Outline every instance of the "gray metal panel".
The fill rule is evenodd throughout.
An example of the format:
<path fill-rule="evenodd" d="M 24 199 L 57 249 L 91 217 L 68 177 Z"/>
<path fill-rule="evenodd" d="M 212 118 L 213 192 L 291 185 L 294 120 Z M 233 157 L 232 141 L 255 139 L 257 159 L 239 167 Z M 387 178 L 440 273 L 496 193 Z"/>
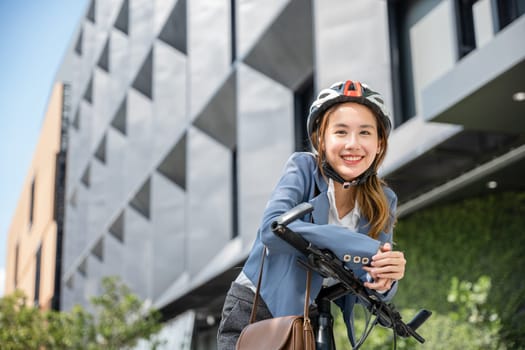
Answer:
<path fill-rule="evenodd" d="M 239 201 L 239 229 L 244 245 L 249 246 L 255 237 L 267 201 L 281 174 L 284 164 L 294 149 L 293 96 L 292 92 L 276 82 L 244 65 L 240 65 L 238 73 L 238 157 Z"/>
<path fill-rule="evenodd" d="M 88 215 L 86 215 L 89 209 L 87 192 L 85 188 L 79 186 L 77 194 L 77 204 L 75 209 L 68 207 L 68 218 L 66 221 L 64 240 L 64 245 L 63 268 L 65 274 L 75 270 L 80 256 L 88 243 L 87 238 Z"/>
<path fill-rule="evenodd" d="M 152 292 L 151 296 L 154 300 L 167 289 L 184 271 L 186 264 L 186 251 L 184 242 L 186 241 L 186 212 L 185 208 L 186 198 L 184 191 L 162 175 L 155 174 L 152 178 L 152 223 L 153 231 L 152 250 L 153 258 L 150 272 L 152 277 Z"/>
<path fill-rule="evenodd" d="M 203 131 L 208 135 L 231 150 L 235 149 L 236 145 L 236 97 L 237 91 L 236 78 L 236 74 L 231 74 L 228 78 L 206 105 L 195 119 L 193 125 Z"/>
<path fill-rule="evenodd" d="M 231 188 L 232 168 L 231 151 L 197 129 L 192 127 L 188 130 L 187 143 L 188 156 L 187 175 L 187 258 L 187 271 L 193 275 L 206 266 L 208 262 L 212 259 L 229 240 L 232 233 L 232 192 Z"/>
<path fill-rule="evenodd" d="M 77 304 L 82 303 L 84 298 L 83 296 L 84 286 L 85 282 L 83 277 L 77 273 L 72 274 L 73 282 L 73 288 L 66 287 L 65 282 L 62 287 L 61 302 L 61 307 L 60 305 L 61 310 L 70 310 Z"/>
<path fill-rule="evenodd" d="M 109 52 L 110 60 L 109 67 L 110 65 L 110 70 L 113 81 L 114 95 L 119 96 L 119 93 L 127 86 L 128 82 L 131 78 L 130 55 L 130 41 L 129 37 L 120 31 L 113 28 L 110 33 L 110 37 L 111 43 Z"/>
<path fill-rule="evenodd" d="M 107 193 L 112 191 L 113 184 L 109 181 L 109 175 L 108 170 L 105 165 L 101 164 L 98 160 L 93 160 L 91 163 L 91 185 L 88 193 L 87 193 L 89 200 L 89 206 L 88 210 L 89 220 L 86 230 L 86 236 L 87 242 L 93 242 L 104 230 L 106 223 L 109 219 L 110 214 L 112 209 L 109 205 Z"/>
<path fill-rule="evenodd" d="M 317 90 L 328 86 L 335 82 L 349 79 L 366 82 L 374 89 L 381 92 L 388 106 L 392 106 L 391 81 L 387 9 L 387 1 L 314 0 L 314 21 L 316 78 Z"/>
<path fill-rule="evenodd" d="M 109 225 L 109 222 L 112 221 L 111 217 L 117 214 L 123 206 L 126 199 L 127 194 L 125 191 L 123 177 L 126 176 L 125 169 L 125 148 L 127 144 L 127 138 L 113 128 L 108 128 L 107 133 L 107 145 L 106 143 L 107 160 L 105 167 L 107 170 L 106 176 L 107 190 L 104 194 L 108 209 L 107 215 L 109 215 L 104 222 L 105 225 Z"/>
<path fill-rule="evenodd" d="M 455 10 L 453 2 L 449 0 L 442 1 L 409 28 L 409 34 L 411 49 L 410 55 L 411 59 L 411 67 L 413 82 L 416 114 L 422 114 L 422 91 L 427 85 L 447 72 L 454 67 L 458 58 L 458 43 L 455 25 Z"/>
<path fill-rule="evenodd" d="M 151 43 L 153 40 L 156 33 L 154 33 L 153 28 L 154 1 L 146 0 L 135 0 L 130 2 L 130 23 L 131 21 L 129 38 L 130 42 L 130 65 L 128 68 L 134 77 L 136 73 L 137 73 L 145 58 L 149 52 Z"/>
<path fill-rule="evenodd" d="M 131 89 L 128 95 L 128 121 L 127 146 L 124 153 L 125 161 L 124 168 L 121 173 L 122 178 L 124 181 L 124 192 L 129 194 L 135 193 L 146 178 L 144 170 L 150 168 L 153 161 L 151 152 L 152 146 L 152 130 L 153 110 L 151 100 Z"/>
<path fill-rule="evenodd" d="M 312 8 L 310 1 L 292 0 L 281 12 L 272 24 L 261 36 L 244 58 L 243 62 L 292 90 L 296 90 L 311 74 L 313 69 Z"/>
<path fill-rule="evenodd" d="M 188 16 L 187 20 L 188 42 L 188 57 L 191 62 L 189 66 L 190 73 L 189 86 L 189 93 L 190 99 L 189 112 L 191 116 L 195 116 L 219 87 L 229 74 L 231 66 L 230 13 L 230 0 L 224 0 L 208 1 L 204 0 L 192 0 L 187 3 Z"/>
<path fill-rule="evenodd" d="M 151 223 L 135 210 L 128 207 L 125 214 L 125 236 L 122 266 L 123 266 L 122 277 L 125 282 L 134 292 L 143 299 L 150 297 L 151 276 L 150 274 L 152 263 L 152 249 L 153 231 Z"/>
<path fill-rule="evenodd" d="M 68 160 L 72 159 L 76 167 L 78 167 L 76 180 L 78 181 L 82 175 L 91 158 L 91 145 L 94 143 L 91 131 L 92 127 L 92 122 L 93 110 L 92 105 L 83 100 L 82 99 L 79 106 L 80 110 L 80 127 L 75 138 L 75 142 L 70 146 L 75 149 L 70 156 L 68 153 Z"/>
<path fill-rule="evenodd" d="M 182 134 L 186 128 L 188 118 L 186 114 L 187 109 L 186 102 L 187 98 L 186 94 L 187 80 L 187 57 L 168 45 L 160 41 L 156 41 L 154 47 L 154 60 L 153 89 L 154 93 L 153 106 L 153 131 L 152 154 L 157 155 L 165 154 Z"/>
<path fill-rule="evenodd" d="M 104 31 L 111 27 L 117 13 L 116 12 L 120 9 L 121 0 L 107 0 L 103 1 L 95 1 L 95 24 L 99 30 Z"/>
<path fill-rule="evenodd" d="M 155 8 L 154 9 L 154 32 L 159 34 L 164 26 L 174 7 L 178 2 L 178 0 L 164 0 L 162 1 L 155 1 L 154 4 Z"/>
<path fill-rule="evenodd" d="M 162 28 L 158 35 L 158 38 L 168 44 L 182 53 L 187 54 L 187 29 L 186 20 L 187 16 L 186 5 L 186 0 L 178 0 L 173 8 L 168 11 L 169 17 L 167 18 L 163 18 L 162 24 Z"/>
<path fill-rule="evenodd" d="M 492 0 L 480 0 L 472 5 L 474 25 L 475 39 L 476 45 L 478 48 L 483 46 L 485 43 L 489 42 L 493 39 L 494 35 L 494 29 L 495 27 L 492 12 Z"/>
<path fill-rule="evenodd" d="M 82 58 L 84 70 L 84 73 L 87 73 L 91 71 L 91 67 L 95 64 L 98 58 L 98 54 L 97 45 L 101 45 L 98 42 L 98 36 L 100 33 L 97 29 L 95 25 L 89 21 L 85 21 L 83 28 L 83 45 Z"/>
<path fill-rule="evenodd" d="M 268 0 L 264 1 L 252 0 L 237 0 L 237 28 L 238 28 L 236 37 L 237 41 L 238 56 L 243 57 L 249 50 L 256 43 L 260 36 L 266 29 L 280 12 L 280 10 L 290 2 L 290 0 Z"/>
<path fill-rule="evenodd" d="M 116 238 L 109 233 L 105 235 L 104 242 L 105 246 L 104 269 L 104 275 L 122 276 L 124 256 L 124 251 L 126 248 L 125 244 L 116 239 Z M 126 239 L 124 236 L 124 243 Z"/>

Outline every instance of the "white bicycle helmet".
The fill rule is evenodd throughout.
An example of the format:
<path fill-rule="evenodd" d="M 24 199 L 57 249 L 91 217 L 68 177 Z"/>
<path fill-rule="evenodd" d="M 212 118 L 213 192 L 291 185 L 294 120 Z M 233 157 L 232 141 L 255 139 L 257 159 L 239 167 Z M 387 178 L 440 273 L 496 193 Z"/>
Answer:
<path fill-rule="evenodd" d="M 328 88 L 321 91 L 314 102 L 312 103 L 307 121 L 307 131 L 310 142 L 315 149 L 315 144 L 312 139 L 312 134 L 318 129 L 320 121 L 327 110 L 336 104 L 348 102 L 355 102 L 369 107 L 377 117 L 378 122 L 382 124 L 386 139 L 388 138 L 392 128 L 389 114 L 384 104 L 384 100 L 380 94 L 371 89 L 365 84 L 355 81 L 348 81 L 344 82 L 339 82 L 334 84 Z M 340 176 L 327 162 L 323 162 L 322 166 L 324 174 L 336 181 L 342 184 L 344 188 L 348 188 L 352 186 L 357 186 L 365 183 L 370 176 L 376 175 L 375 165 L 375 161 L 362 175 L 351 181 L 347 181 Z"/>
<path fill-rule="evenodd" d="M 311 105 L 307 122 L 307 130 L 310 141 L 312 133 L 318 128 L 319 122 L 324 114 L 328 109 L 336 104 L 347 102 L 355 102 L 367 106 L 377 115 L 378 119 L 383 125 L 387 138 L 392 128 L 389 113 L 385 107 L 383 98 L 379 93 L 374 91 L 365 84 L 355 81 L 348 80 L 345 82 L 338 82 L 323 90 L 319 93 L 316 99 Z"/>

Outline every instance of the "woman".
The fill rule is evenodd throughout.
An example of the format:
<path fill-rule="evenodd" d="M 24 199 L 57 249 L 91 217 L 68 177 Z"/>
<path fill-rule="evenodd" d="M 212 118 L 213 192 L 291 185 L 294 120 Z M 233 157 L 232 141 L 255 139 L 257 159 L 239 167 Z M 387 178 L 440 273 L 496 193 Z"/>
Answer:
<path fill-rule="evenodd" d="M 268 248 L 260 293 L 262 300 L 257 312 L 257 320 L 288 315 L 302 315 L 304 304 L 305 269 L 297 264 L 298 251 L 271 232 L 271 223 L 279 216 L 302 202 L 310 202 L 314 208 L 313 213 L 288 225 L 293 230 L 318 247 L 329 249 L 364 281 L 366 287 L 380 292 L 386 300 L 392 299 L 397 287 L 397 280 L 403 278 L 406 262 L 403 253 L 392 251 L 392 232 L 395 220 L 396 196 L 377 176 L 377 170 L 384 158 L 387 150 L 387 138 L 391 129 L 391 124 L 381 96 L 364 84 L 346 80 L 321 91 L 311 107 L 307 123 L 308 134 L 314 153 L 301 152 L 292 154 L 285 167 L 284 172 L 269 200 L 254 245 L 241 273 L 233 283 L 226 297 L 218 335 L 218 346 L 220 350 L 233 350 L 242 329 L 248 324 L 264 245 Z M 347 295 L 336 302 L 342 310 L 350 341 L 354 345 L 352 326 L 355 296 Z M 311 295 L 315 297 L 326 281 L 314 272 L 311 283 Z"/>

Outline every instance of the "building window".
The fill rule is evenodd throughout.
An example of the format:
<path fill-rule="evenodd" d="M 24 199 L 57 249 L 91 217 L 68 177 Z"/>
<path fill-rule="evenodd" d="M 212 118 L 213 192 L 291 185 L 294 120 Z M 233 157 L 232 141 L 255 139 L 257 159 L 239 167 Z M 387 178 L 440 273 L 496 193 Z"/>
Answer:
<path fill-rule="evenodd" d="M 14 274 L 14 286 L 16 290 L 16 288 L 18 284 L 18 274 L 19 256 L 19 243 L 17 243 L 15 249 Z"/>
<path fill-rule="evenodd" d="M 34 304 L 37 308 L 39 305 L 39 299 L 40 285 L 41 265 L 41 245 L 40 245 L 35 256 L 35 274 L 34 295 Z"/>
<path fill-rule="evenodd" d="M 307 118 L 309 114 L 309 109 L 314 97 L 314 84 L 313 73 L 304 81 L 294 93 L 294 114 L 295 136 L 295 151 L 310 151 L 310 145 L 306 128 L 307 128 Z"/>
<path fill-rule="evenodd" d="M 408 9 L 410 5 L 404 2 L 388 1 L 388 21 L 390 37 L 390 45 L 393 99 L 394 126 L 397 127 L 404 123 L 415 115 L 415 107 L 411 57 L 410 49 L 411 50 L 409 30 L 410 29 Z"/>
<path fill-rule="evenodd" d="M 30 194 L 29 213 L 29 227 L 31 228 L 33 223 L 34 217 L 34 212 L 35 192 L 35 178 L 33 178 L 31 186 Z"/>
<path fill-rule="evenodd" d="M 422 88 L 451 68 L 457 60 L 457 50 L 455 40 L 451 40 L 455 33 L 453 2 L 446 2 L 439 0 L 411 0 L 399 1 L 389 0 L 387 6 L 390 45 L 394 122 L 394 126 L 398 127 L 422 112 L 420 99 Z"/>
<path fill-rule="evenodd" d="M 475 32 L 474 27 L 473 10 L 473 6 L 478 0 L 456 0 L 455 3 L 456 27 L 457 33 L 458 55 L 460 59 L 465 56 L 476 48 Z"/>
<path fill-rule="evenodd" d="M 237 149 L 235 148 L 231 151 L 232 161 L 232 178 L 231 182 L 232 188 L 232 232 L 231 239 L 235 238 L 239 235 L 238 222 L 238 215 L 239 211 L 238 206 L 238 178 L 237 174 L 238 170 L 238 160 Z"/>
<path fill-rule="evenodd" d="M 235 62 L 237 54 L 236 51 L 236 5 L 235 7 L 236 0 L 231 0 L 230 3 L 230 8 L 231 14 L 230 18 L 231 22 L 230 29 L 231 27 L 231 63 Z"/>
<path fill-rule="evenodd" d="M 519 17 L 525 13 L 525 0 L 496 0 L 495 3 L 497 8 L 497 12 L 496 31 L 500 31 Z"/>

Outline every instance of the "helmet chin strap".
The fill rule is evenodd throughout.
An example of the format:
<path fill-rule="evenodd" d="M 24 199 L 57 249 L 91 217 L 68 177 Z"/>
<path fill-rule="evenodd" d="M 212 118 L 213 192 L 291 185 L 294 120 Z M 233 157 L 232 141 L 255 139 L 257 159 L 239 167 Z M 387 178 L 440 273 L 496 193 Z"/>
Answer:
<path fill-rule="evenodd" d="M 340 176 L 326 161 L 323 164 L 323 171 L 328 177 L 342 185 L 344 189 L 348 189 L 351 187 L 360 185 L 365 183 L 367 179 L 371 176 L 376 175 L 374 168 L 374 163 L 362 174 L 356 178 L 351 181 L 347 181 Z"/>

